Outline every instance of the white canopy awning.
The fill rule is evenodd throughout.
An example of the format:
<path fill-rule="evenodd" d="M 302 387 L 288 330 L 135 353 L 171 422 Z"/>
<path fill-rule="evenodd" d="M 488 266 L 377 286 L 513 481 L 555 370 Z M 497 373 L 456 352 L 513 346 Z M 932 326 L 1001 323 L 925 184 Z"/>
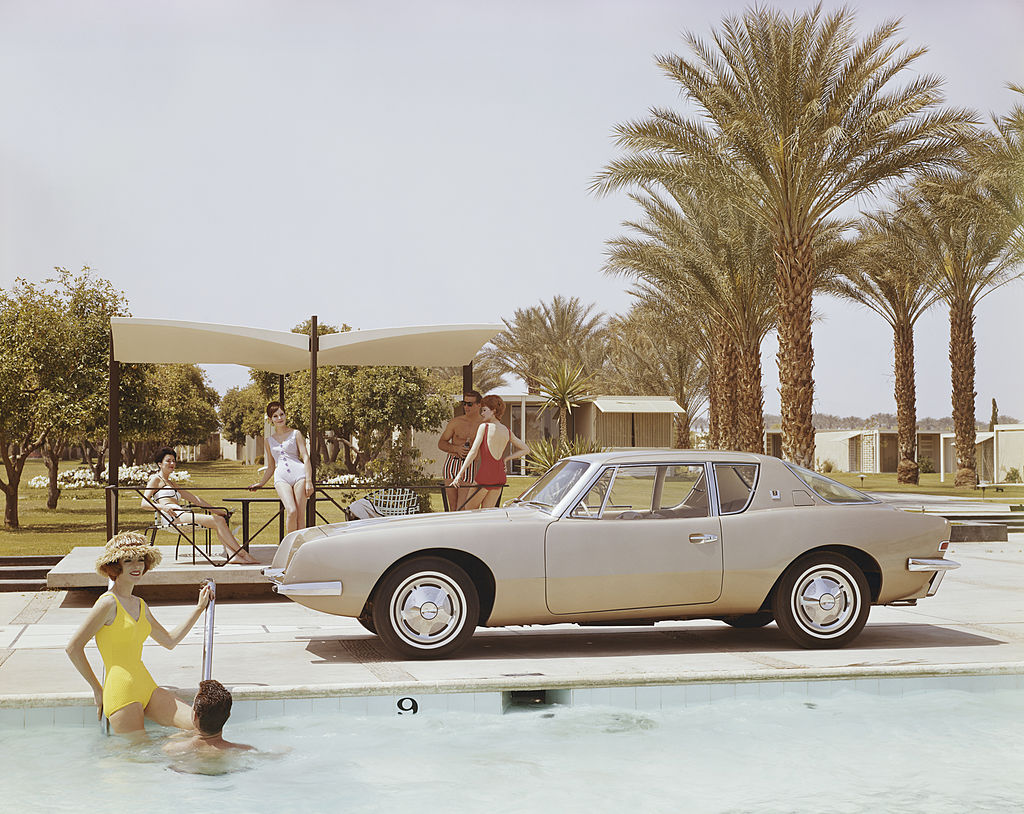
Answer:
<path fill-rule="evenodd" d="M 309 337 L 303 334 L 247 327 L 160 319 L 122 318 L 111 318 L 114 359 L 121 362 L 236 364 L 280 374 L 308 368 L 310 364 Z M 470 363 L 477 352 L 504 327 L 498 324 L 418 326 L 364 330 L 319 336 L 318 364 L 448 366 L 462 366 Z"/>
<path fill-rule="evenodd" d="M 681 413 L 685 411 L 674 399 L 658 396 L 597 396 L 592 401 L 601 413 Z"/>

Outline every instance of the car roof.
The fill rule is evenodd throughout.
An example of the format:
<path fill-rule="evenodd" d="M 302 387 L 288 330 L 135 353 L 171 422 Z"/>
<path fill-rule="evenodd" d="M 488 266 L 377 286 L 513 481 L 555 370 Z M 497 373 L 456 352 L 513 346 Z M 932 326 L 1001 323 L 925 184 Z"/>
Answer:
<path fill-rule="evenodd" d="M 670 463 L 678 461 L 704 461 L 726 463 L 758 463 L 780 460 L 771 456 L 744 452 L 713 450 L 697 450 L 657 448 L 653 449 L 639 449 L 619 450 L 575 456 L 571 459 L 592 463 Z"/>

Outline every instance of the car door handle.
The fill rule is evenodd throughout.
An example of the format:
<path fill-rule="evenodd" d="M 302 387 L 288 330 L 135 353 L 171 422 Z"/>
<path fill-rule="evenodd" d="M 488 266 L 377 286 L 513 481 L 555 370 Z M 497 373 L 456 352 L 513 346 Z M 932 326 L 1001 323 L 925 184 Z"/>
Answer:
<path fill-rule="evenodd" d="M 696 544 L 701 544 L 717 542 L 719 538 L 717 535 L 711 534 L 706 534 L 694 533 L 689 535 L 689 542 Z"/>

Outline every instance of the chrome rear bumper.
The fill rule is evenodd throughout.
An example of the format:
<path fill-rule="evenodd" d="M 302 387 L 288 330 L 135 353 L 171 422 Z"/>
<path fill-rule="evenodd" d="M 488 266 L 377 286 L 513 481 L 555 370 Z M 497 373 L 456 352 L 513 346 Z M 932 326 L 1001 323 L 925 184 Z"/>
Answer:
<path fill-rule="evenodd" d="M 946 572 L 960 567 L 960 563 L 942 558 L 916 558 L 912 557 L 907 559 L 907 570 L 911 572 L 933 572 L 933 576 L 929 584 L 927 596 L 933 596 L 937 591 Z"/>

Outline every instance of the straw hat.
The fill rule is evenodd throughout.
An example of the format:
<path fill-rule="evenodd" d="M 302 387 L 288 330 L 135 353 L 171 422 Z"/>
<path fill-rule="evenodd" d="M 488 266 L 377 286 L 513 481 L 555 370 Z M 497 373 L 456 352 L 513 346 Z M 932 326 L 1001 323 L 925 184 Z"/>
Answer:
<path fill-rule="evenodd" d="M 150 544 L 145 536 L 139 532 L 125 531 L 116 535 L 108 541 L 96 562 L 96 571 L 102 575 L 107 576 L 100 568 L 105 565 L 109 565 L 127 559 L 144 558 L 147 572 L 160 563 L 162 556 L 158 548 Z"/>

